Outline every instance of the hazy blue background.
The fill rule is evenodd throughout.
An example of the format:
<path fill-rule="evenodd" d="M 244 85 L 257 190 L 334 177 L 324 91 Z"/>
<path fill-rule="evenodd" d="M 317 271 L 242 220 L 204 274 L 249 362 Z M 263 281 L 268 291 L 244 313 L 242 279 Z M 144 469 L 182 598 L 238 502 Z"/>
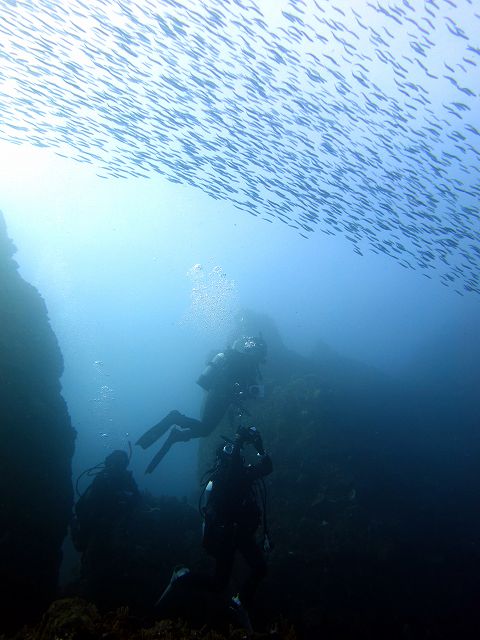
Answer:
<path fill-rule="evenodd" d="M 151 179 L 101 179 L 94 167 L 56 156 L 51 149 L 1 142 L 0 147 L 0 207 L 4 212 L 9 232 L 17 247 L 21 273 L 44 297 L 66 362 L 62 388 L 78 435 L 74 474 L 99 461 L 113 448 L 125 447 L 172 407 L 197 416 L 202 392 L 194 383 L 211 351 L 223 349 L 235 310 L 245 306 L 272 315 L 288 347 L 306 355 L 320 339 L 343 355 L 365 362 L 401 380 L 416 381 L 448 398 L 448 388 L 464 394 L 465 407 L 470 407 L 478 387 L 480 352 L 480 296 L 473 294 L 460 295 L 418 271 L 404 269 L 392 259 L 366 251 L 363 257 L 354 254 L 351 242 L 316 231 L 307 241 L 281 222 L 268 223 L 235 209 L 231 203 L 212 199 L 198 189 L 172 183 L 153 173 Z M 48 102 L 40 89 L 35 97 L 35 75 L 28 77 L 30 65 L 51 60 L 49 47 L 28 48 L 29 18 L 42 31 L 49 22 L 38 2 L 30 17 L 28 7 L 10 1 L 7 11 L 5 42 L 11 74 L 2 85 L 3 94 L 12 96 L 12 122 L 8 121 L 8 100 L 0 138 L 6 140 L 38 135 L 32 123 L 38 114 L 40 145 L 51 139 L 65 153 L 83 157 L 84 149 L 69 148 L 68 137 L 80 122 L 104 124 L 88 91 L 106 91 L 101 56 L 84 101 L 64 83 L 59 86 L 74 115 L 53 118 L 50 130 L 35 109 L 35 98 L 43 109 Z M 478 88 L 478 66 L 465 62 L 466 38 L 452 36 L 456 23 L 474 33 L 478 21 L 475 6 L 467 1 L 455 8 L 443 1 L 429 35 L 436 41 L 428 56 L 428 69 L 441 79 L 427 83 L 423 70 L 413 63 L 407 79 L 426 88 L 434 112 L 446 134 L 428 147 L 439 154 L 447 149 L 456 153 L 457 139 L 447 135 L 462 125 L 452 107 L 459 99 L 473 105 L 478 98 L 460 93 L 445 74 L 458 74 L 459 83 Z M 155 492 L 189 493 L 195 482 L 195 442 L 174 449 L 151 478 L 142 477 L 151 452 L 134 451 L 133 467 L 140 483 Z M 399 27 L 365 2 L 354 4 L 371 29 L 387 27 L 395 33 L 387 49 L 394 59 L 414 55 L 408 45 L 424 35 L 410 22 Z M 395 100 L 406 100 L 394 74 L 375 57 L 379 42 L 362 36 L 360 53 L 371 56 L 367 75 Z M 117 172 L 122 153 L 128 156 L 128 111 L 123 122 L 126 143 L 111 138 L 101 153 L 104 172 Z M 345 22 L 353 32 L 364 33 L 348 1 L 335 3 L 345 8 L 345 18 L 330 2 L 314 15 Z M 83 38 L 92 51 L 98 35 L 67 37 L 67 53 L 91 74 L 91 61 L 81 49 Z M 259 1 L 271 31 L 286 25 L 280 10 L 290 4 Z M 478 186 L 478 171 L 447 172 L 448 181 L 467 187 Z M 336 38 L 317 44 L 320 52 L 340 60 L 344 51 Z M 429 3 L 407 10 L 426 28 Z M 468 125 L 478 125 L 478 111 L 457 106 Z M 27 125 L 25 134 L 16 128 L 19 105 Z M 339 98 L 334 79 L 320 90 Z M 381 132 L 382 116 L 370 110 L 373 126 Z M 419 127 L 425 114 L 421 110 L 410 122 Z M 112 25 L 126 23 L 112 10 Z M 362 126 L 354 132 L 362 140 L 369 131 Z M 127 99 L 137 88 L 121 85 Z M 47 81 L 60 81 L 55 68 Z M 173 43 L 159 30 L 158 35 L 168 46 Z M 96 2 L 96 11 L 111 6 L 107 3 Z M 339 126 L 345 123 L 345 114 L 337 112 Z M 55 35 L 54 22 L 43 36 Z M 314 26 L 330 34 L 325 23 Z M 471 128 L 467 142 L 476 142 Z M 139 55 L 143 65 L 148 48 Z M 181 137 L 185 130 L 168 132 Z M 456 71 L 446 71 L 446 60 Z M 472 151 L 465 162 L 476 160 Z M 417 136 L 420 148 L 425 134 Z"/>
<path fill-rule="evenodd" d="M 74 474 L 102 460 L 111 448 L 125 447 L 172 407 L 197 416 L 202 394 L 195 381 L 210 351 L 223 348 L 234 311 L 243 306 L 272 315 L 288 347 L 306 355 L 320 339 L 342 354 L 374 366 L 391 375 L 432 385 L 465 376 L 471 387 L 478 372 L 480 301 L 477 295 L 462 296 L 385 257 L 368 253 L 360 258 L 342 238 L 315 234 L 307 241 L 283 224 L 268 224 L 213 199 L 192 188 L 169 183 L 161 178 L 116 181 L 97 178 L 93 169 L 53 155 L 50 151 L 2 144 L 0 152 L 6 161 L 0 177 L 1 204 L 10 234 L 19 249 L 16 258 L 23 276 L 43 293 L 65 360 L 63 391 L 78 435 Z M 174 449 L 152 477 L 144 478 L 143 470 L 153 453 L 135 449 L 132 463 L 138 482 L 156 493 L 188 494 L 195 485 L 195 442 Z M 208 297 L 195 303 L 195 288 L 204 285 Z M 189 271 L 196 263 L 204 266 L 195 278 Z M 210 272 L 218 265 L 224 273 L 220 278 Z"/>

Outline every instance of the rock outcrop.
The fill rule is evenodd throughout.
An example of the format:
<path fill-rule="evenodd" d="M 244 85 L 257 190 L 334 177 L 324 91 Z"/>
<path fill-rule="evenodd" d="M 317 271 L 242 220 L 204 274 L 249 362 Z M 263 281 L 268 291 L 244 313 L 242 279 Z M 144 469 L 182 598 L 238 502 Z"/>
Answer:
<path fill-rule="evenodd" d="M 477 438 L 472 438 L 469 422 L 462 417 L 465 410 L 449 396 L 452 406 L 447 414 L 437 396 L 417 387 L 415 380 L 398 380 L 368 366 L 341 356 L 320 343 L 308 359 L 289 351 L 282 343 L 270 318 L 250 314 L 243 317 L 242 333 L 256 335 L 261 331 L 270 349 L 262 380 L 266 389 L 265 398 L 252 403 L 251 414 L 242 417 L 242 425 L 256 424 L 275 465 L 273 473 L 266 479 L 268 519 L 275 548 L 269 558 L 269 573 L 257 596 L 257 615 L 274 617 L 280 611 L 306 638 L 327 637 L 385 638 L 390 637 L 467 637 L 466 631 L 475 619 L 475 598 L 480 559 L 477 540 L 480 529 L 479 513 L 470 507 L 478 499 Z M 200 443 L 200 474 L 211 464 L 222 433 L 231 437 L 234 427 L 227 419 L 210 437 Z M 245 447 L 245 457 L 253 462 L 251 448 Z"/>
<path fill-rule="evenodd" d="M 50 325 L 46 305 L 38 291 L 23 279 L 13 258 L 16 248 L 8 237 L 3 217 L 0 212 L 0 498 L 0 600 L 3 610 L 0 627 L 15 627 L 43 611 L 55 595 L 63 540 L 66 534 L 73 502 L 71 466 L 75 437 L 66 404 L 61 394 L 60 378 L 63 370 L 63 359 L 54 333 Z"/>

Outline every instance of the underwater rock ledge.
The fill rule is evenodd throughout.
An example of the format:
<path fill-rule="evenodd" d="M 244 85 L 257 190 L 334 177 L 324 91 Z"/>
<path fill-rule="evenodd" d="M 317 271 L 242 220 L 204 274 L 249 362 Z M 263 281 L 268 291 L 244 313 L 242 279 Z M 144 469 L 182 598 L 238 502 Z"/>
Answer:
<path fill-rule="evenodd" d="M 94 604 L 80 598 L 66 598 L 53 602 L 38 625 L 24 628 L 10 640 L 98 640 L 103 639 L 120 640 L 240 640 L 247 637 L 245 630 L 231 627 L 224 633 L 205 627 L 195 629 L 182 619 L 172 620 L 159 620 L 146 627 L 140 620 L 131 616 L 127 606 L 101 615 Z M 254 633 L 247 636 L 253 640 L 296 640 L 296 634 L 288 624 L 282 621 L 274 628 L 265 633 Z M 5 636 L 0 636 L 0 640 L 6 640 Z"/>
<path fill-rule="evenodd" d="M 3 612 L 0 623 L 0 630 L 11 630 L 36 617 L 49 605 L 56 592 L 62 545 L 70 518 L 73 501 L 71 466 L 75 436 L 66 404 L 61 394 L 60 378 L 63 371 L 63 358 L 55 335 L 50 325 L 46 306 L 38 291 L 23 279 L 13 258 L 16 248 L 8 237 L 5 222 L 0 211 L 0 431 L 0 467 L 2 471 L 0 482 L 0 597 Z"/>

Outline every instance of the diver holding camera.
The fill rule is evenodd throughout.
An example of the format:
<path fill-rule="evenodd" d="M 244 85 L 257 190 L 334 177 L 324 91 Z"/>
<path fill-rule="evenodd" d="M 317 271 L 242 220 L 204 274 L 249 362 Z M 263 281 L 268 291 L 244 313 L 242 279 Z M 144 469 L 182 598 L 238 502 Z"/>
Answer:
<path fill-rule="evenodd" d="M 222 438 L 228 443 L 223 447 L 224 453 L 227 449 L 229 453 L 238 455 L 245 444 L 250 444 L 257 450 L 257 454 L 261 456 L 265 455 L 262 439 L 256 427 L 252 426 L 248 428 L 240 426 L 237 430 L 233 441 L 223 435 Z"/>
<path fill-rule="evenodd" d="M 265 451 L 260 433 L 254 426 L 248 428 L 240 427 L 237 431 L 233 441 L 225 438 L 226 443 L 217 450 L 216 459 L 205 488 L 205 506 L 201 509 L 204 518 L 203 545 L 208 554 L 212 556 L 216 562 L 213 584 L 213 589 L 222 594 L 227 589 L 232 571 L 236 552 L 240 553 L 250 570 L 246 580 L 232 600 L 231 606 L 238 608 L 250 606 L 257 587 L 266 574 L 267 568 L 264 551 L 271 549 L 266 525 L 264 477 L 270 474 L 273 469 L 271 458 Z M 254 464 L 246 464 L 242 454 L 242 448 L 247 445 L 253 446 L 257 452 L 258 463 Z M 257 542 L 256 533 L 263 520 L 264 533 L 263 546 Z M 263 509 L 258 505 L 260 496 Z"/>
<path fill-rule="evenodd" d="M 200 607 L 198 623 L 212 610 L 207 593 L 219 602 L 229 620 L 251 632 L 252 630 L 248 612 L 257 587 L 268 571 L 264 553 L 272 548 L 268 535 L 266 520 L 266 491 L 263 479 L 273 471 L 271 458 L 265 450 L 261 436 L 257 429 L 252 426 L 248 428 L 239 427 L 233 439 L 222 436 L 224 443 L 217 449 L 214 464 L 204 475 L 199 507 L 204 522 L 202 544 L 207 553 L 216 560 L 213 575 L 191 572 L 188 567 L 180 565 L 174 569 L 170 582 L 156 603 L 157 610 L 166 616 L 194 614 L 198 602 Z M 233 592 L 238 591 L 233 597 L 228 591 L 237 551 L 242 556 L 249 569 L 248 575 Z M 248 445 L 256 449 L 258 462 L 247 465 L 241 451 Z M 263 522 L 263 544 L 257 541 L 257 530 Z M 233 576 L 232 587 L 237 578 Z"/>

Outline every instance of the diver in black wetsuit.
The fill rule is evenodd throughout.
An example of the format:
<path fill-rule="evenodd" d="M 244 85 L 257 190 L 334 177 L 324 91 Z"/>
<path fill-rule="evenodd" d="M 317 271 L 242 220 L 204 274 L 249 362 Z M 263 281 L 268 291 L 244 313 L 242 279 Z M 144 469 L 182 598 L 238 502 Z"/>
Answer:
<path fill-rule="evenodd" d="M 228 440 L 218 449 L 213 467 L 209 470 L 202 498 L 204 505 L 200 510 L 204 521 L 202 544 L 208 554 L 215 559 L 215 569 L 212 576 L 192 571 L 181 564 L 174 569 L 170 582 L 156 603 L 157 610 L 165 617 L 177 617 L 192 616 L 196 624 L 203 624 L 210 619 L 231 619 L 237 625 L 252 631 L 248 611 L 259 583 L 266 576 L 267 568 L 264 552 L 271 549 L 266 522 L 266 494 L 262 479 L 271 473 L 273 468 L 269 455 L 265 452 L 260 434 L 254 426 L 249 428 L 239 427 L 233 441 Z M 237 552 L 243 557 L 249 569 L 248 575 L 239 586 L 238 594 L 231 598 L 228 589 Z M 251 445 L 256 449 L 258 463 L 246 465 L 242 453 L 243 445 Z M 257 539 L 257 530 L 263 520 L 263 546 Z"/>
<path fill-rule="evenodd" d="M 122 565 L 124 558 L 119 556 L 115 548 L 114 540 L 128 529 L 130 518 L 141 502 L 141 496 L 132 474 L 128 469 L 129 457 L 125 451 L 115 450 L 105 458 L 104 463 L 83 473 L 96 472 L 93 482 L 80 497 L 75 506 L 75 516 L 71 523 L 72 542 L 77 550 L 82 553 L 82 577 L 88 596 L 98 604 L 107 606 L 115 601 L 115 589 L 121 593 L 121 581 L 125 579 Z"/>
<path fill-rule="evenodd" d="M 244 337 L 235 341 L 232 347 L 216 355 L 196 382 L 207 392 L 207 395 L 200 420 L 186 416 L 176 410 L 172 411 L 140 437 L 136 444 L 145 449 L 149 447 L 174 426 L 163 445 L 147 467 L 146 473 L 151 473 L 167 453 L 173 444 L 207 436 L 214 430 L 226 413 L 230 406 L 240 404 L 243 397 L 247 394 L 258 397 L 261 387 L 257 384 L 260 377 L 259 365 L 265 361 L 267 351 L 265 341 L 260 337 Z"/>
<path fill-rule="evenodd" d="M 234 605 L 247 607 L 251 605 L 254 593 L 259 583 L 266 575 L 267 567 L 262 547 L 257 543 L 256 532 L 261 522 L 262 512 L 258 504 L 255 488 L 256 482 L 271 473 L 273 468 L 271 459 L 264 449 L 261 437 L 255 427 L 245 428 L 240 427 L 233 442 L 228 442 L 218 451 L 215 467 L 205 490 L 206 504 L 203 510 L 204 520 L 203 545 L 208 554 L 215 558 L 216 563 L 212 586 L 213 590 L 221 593 L 225 592 L 229 582 L 236 552 L 240 553 L 249 567 L 250 572 L 248 577 L 233 600 Z M 259 461 L 254 465 L 246 465 L 240 452 L 244 444 L 251 444 L 256 448 Z M 267 536 L 264 541 L 264 545 L 268 544 Z"/>

